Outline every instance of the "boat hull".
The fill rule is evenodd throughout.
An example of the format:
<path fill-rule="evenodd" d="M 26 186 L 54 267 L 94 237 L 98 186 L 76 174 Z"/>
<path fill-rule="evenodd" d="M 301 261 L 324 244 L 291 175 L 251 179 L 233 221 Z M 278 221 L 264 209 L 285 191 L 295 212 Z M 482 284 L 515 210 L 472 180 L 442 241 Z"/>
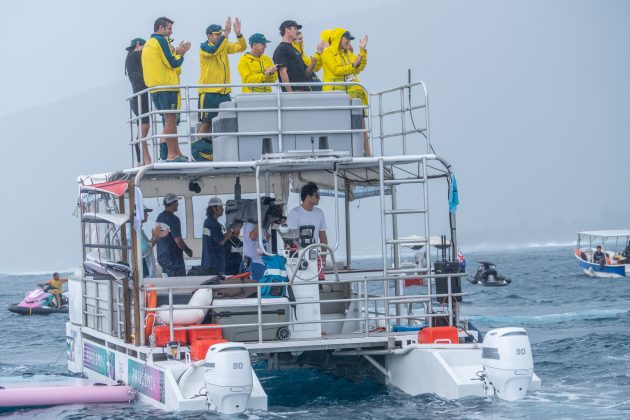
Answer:
<path fill-rule="evenodd" d="M 592 277 L 607 278 L 617 278 L 628 277 L 630 273 L 630 265 L 627 264 L 623 265 L 604 265 L 603 267 L 598 264 L 591 263 L 583 260 L 576 256 L 576 258 L 580 267 L 584 273 Z"/>
<path fill-rule="evenodd" d="M 47 315 L 55 313 L 68 313 L 69 310 L 67 306 L 61 308 L 39 307 L 23 307 L 16 304 L 11 304 L 6 308 L 10 311 L 22 315 Z"/>

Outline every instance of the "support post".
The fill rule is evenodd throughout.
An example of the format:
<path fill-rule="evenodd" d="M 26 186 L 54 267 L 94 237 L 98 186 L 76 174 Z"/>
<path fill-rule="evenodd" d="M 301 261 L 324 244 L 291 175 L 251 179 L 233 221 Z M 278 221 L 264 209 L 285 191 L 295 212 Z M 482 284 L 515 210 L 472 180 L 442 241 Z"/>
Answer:
<path fill-rule="evenodd" d="M 140 324 L 140 305 L 142 301 L 140 298 L 140 294 L 138 265 L 137 238 L 137 232 L 131 225 L 132 259 L 132 273 L 133 289 L 134 303 L 133 308 L 134 332 L 134 345 L 139 346 L 141 345 L 141 334 L 144 334 Z M 133 212 L 135 207 L 135 180 L 130 180 L 128 189 L 130 213 L 130 224 L 134 222 Z"/>

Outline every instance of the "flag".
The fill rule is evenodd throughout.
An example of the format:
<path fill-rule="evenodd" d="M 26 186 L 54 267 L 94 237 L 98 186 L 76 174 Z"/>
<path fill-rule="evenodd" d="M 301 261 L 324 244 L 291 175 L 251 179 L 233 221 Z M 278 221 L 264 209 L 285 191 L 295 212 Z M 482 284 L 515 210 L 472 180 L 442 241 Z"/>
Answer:
<path fill-rule="evenodd" d="M 466 261 L 464 256 L 460 249 L 458 247 L 457 252 L 457 257 L 460 269 L 460 272 L 465 272 L 466 265 Z"/>
<path fill-rule="evenodd" d="M 459 204 L 458 191 L 456 179 L 454 174 L 451 174 L 451 182 L 449 192 L 449 210 L 451 213 L 455 213 Z"/>

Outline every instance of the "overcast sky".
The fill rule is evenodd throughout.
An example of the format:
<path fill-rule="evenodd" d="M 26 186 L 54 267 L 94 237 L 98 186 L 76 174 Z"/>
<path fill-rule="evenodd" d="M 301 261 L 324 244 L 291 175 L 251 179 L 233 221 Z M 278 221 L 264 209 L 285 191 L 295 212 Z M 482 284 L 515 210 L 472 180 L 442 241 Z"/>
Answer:
<path fill-rule="evenodd" d="M 194 44 L 183 65 L 182 83 L 197 83 L 198 73 L 197 47 L 205 38 L 205 27 L 212 22 L 222 24 L 228 15 L 241 17 L 245 36 L 260 31 L 277 44 L 279 22 L 290 17 L 303 24 L 307 48 L 312 51 L 322 28 L 345 26 L 357 35 L 369 34 L 369 63 L 361 78 L 371 91 L 404 83 L 410 67 L 416 80 L 425 80 L 430 93 L 432 139 L 437 152 L 453 163 L 460 189 L 459 229 L 463 248 L 572 241 L 577 230 L 630 227 L 630 53 L 630 1 L 566 1 L 336 1 L 296 2 L 107 1 L 23 1 L 4 4 L 5 43 L 2 73 L 4 100 L 0 101 L 0 123 L 3 127 L 4 162 L 0 167 L 6 203 L 0 211 L 5 224 L 0 273 L 61 269 L 78 265 L 78 224 L 71 214 L 76 196 L 75 175 L 116 170 L 128 163 L 125 97 L 131 89 L 123 72 L 125 48 L 133 37 L 149 38 L 155 17 L 165 15 L 175 20 L 174 35 L 176 42 L 187 40 Z M 367 246 L 354 252 L 371 252 Z M 235 74 L 236 57 L 231 60 Z"/>

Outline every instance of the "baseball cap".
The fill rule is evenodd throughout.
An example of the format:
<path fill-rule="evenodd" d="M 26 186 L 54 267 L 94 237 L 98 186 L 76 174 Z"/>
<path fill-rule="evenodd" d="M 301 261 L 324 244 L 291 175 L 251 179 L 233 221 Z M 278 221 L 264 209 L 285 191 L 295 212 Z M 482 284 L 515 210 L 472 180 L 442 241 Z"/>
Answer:
<path fill-rule="evenodd" d="M 279 29 L 281 31 L 285 29 L 294 26 L 298 28 L 296 29 L 302 29 L 302 25 L 300 25 L 294 20 L 284 20 L 286 21 L 282 22 Z"/>
<path fill-rule="evenodd" d="M 219 33 L 223 31 L 222 27 L 220 25 L 216 24 L 212 24 L 208 26 L 206 30 L 206 34 L 208 35 L 212 33 Z"/>
<path fill-rule="evenodd" d="M 350 40 L 354 40 L 355 38 L 355 37 L 351 35 L 349 31 L 345 31 L 343 35 L 341 36 L 344 37 Z"/>
<path fill-rule="evenodd" d="M 176 195 L 172 193 L 167 193 L 164 197 L 163 203 L 165 204 L 163 205 L 168 205 L 174 202 L 179 200 L 180 198 Z"/>
<path fill-rule="evenodd" d="M 265 44 L 270 42 L 272 41 L 267 40 L 265 36 L 263 34 L 257 33 L 255 33 L 249 37 L 249 42 L 250 44 L 259 43 L 263 43 Z"/>
<path fill-rule="evenodd" d="M 133 50 L 136 46 L 138 44 L 143 45 L 147 42 L 144 39 L 140 38 L 135 38 L 130 41 L 130 45 L 125 49 L 128 51 L 129 51 Z"/>
<path fill-rule="evenodd" d="M 218 197 L 214 196 L 212 198 L 211 196 L 208 202 L 208 207 L 213 206 L 223 206 L 222 200 Z"/>

